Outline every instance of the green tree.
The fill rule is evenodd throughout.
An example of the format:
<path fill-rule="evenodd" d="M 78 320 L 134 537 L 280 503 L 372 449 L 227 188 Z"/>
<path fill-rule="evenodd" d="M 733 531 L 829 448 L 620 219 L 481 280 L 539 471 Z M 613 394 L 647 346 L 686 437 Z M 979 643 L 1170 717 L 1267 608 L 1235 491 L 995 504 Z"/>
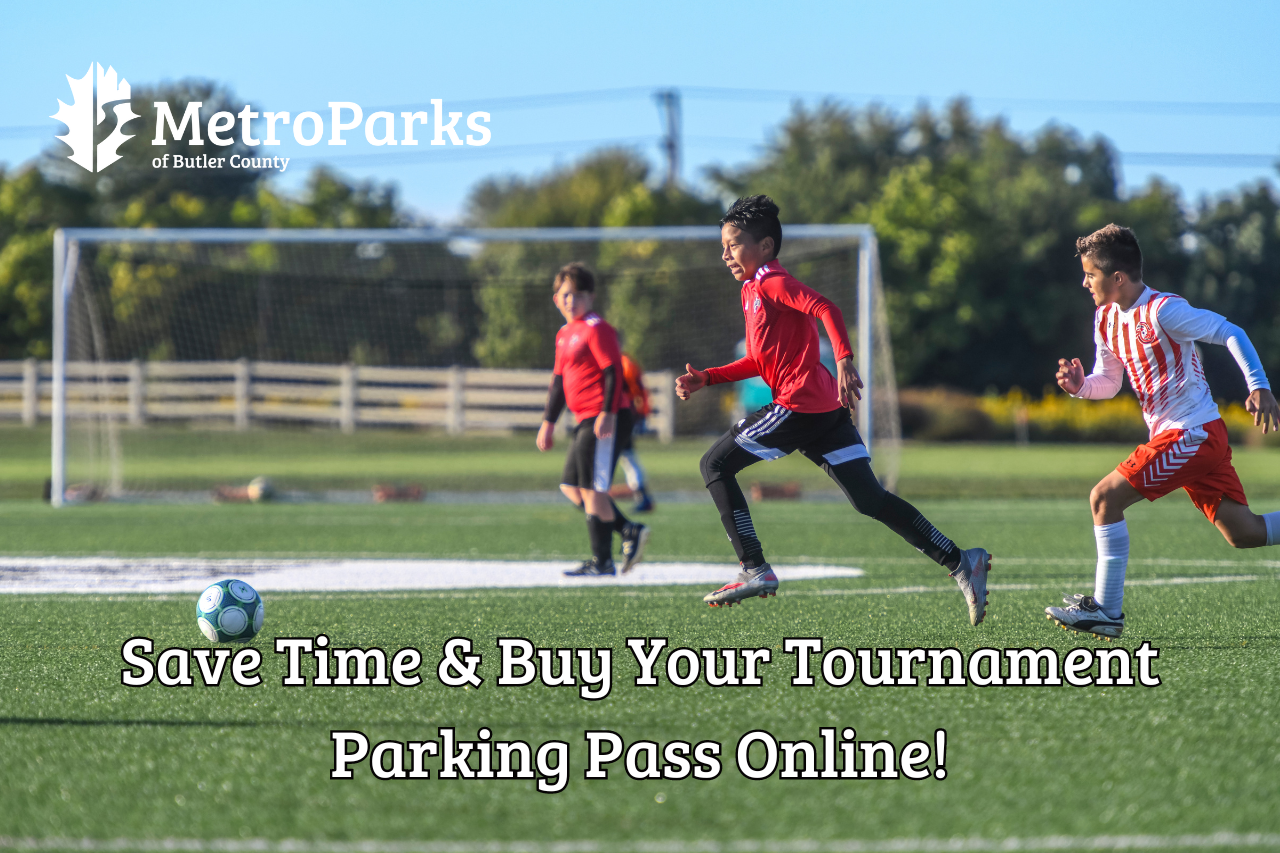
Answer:
<path fill-rule="evenodd" d="M 1194 304 L 1217 312 L 1244 328 L 1255 345 L 1270 377 L 1280 376 L 1280 197 L 1273 186 L 1265 182 L 1242 188 L 1239 193 L 1214 200 L 1201 201 L 1190 238 L 1194 240 L 1194 252 L 1184 288 L 1177 289 Z M 1211 386 L 1218 393 L 1234 399 L 1243 399 L 1248 391 L 1233 360 L 1218 347 L 1203 348 Z"/>
<path fill-rule="evenodd" d="M 634 243 L 503 244 L 487 246 L 474 263 L 481 281 L 476 294 L 483 318 L 475 352 L 480 363 L 487 366 L 549 367 L 552 363 L 554 334 L 563 322 L 551 302 L 551 283 L 555 270 L 571 260 L 583 260 L 596 270 L 599 281 L 596 308 L 624 333 L 625 346 L 651 368 L 662 349 L 655 341 L 669 325 L 664 318 L 681 309 L 676 271 L 684 262 L 681 249 L 668 250 L 655 259 L 656 243 L 646 241 Z M 614 149 L 597 152 L 577 164 L 534 179 L 488 179 L 477 186 L 469 199 L 469 219 L 473 224 L 490 227 L 572 227 L 707 224 L 718 222 L 719 207 L 682 190 L 656 189 L 648 184 L 650 165 L 636 152 Z"/>
<path fill-rule="evenodd" d="M 1038 389 L 1050 381 L 1058 356 L 1089 355 L 1091 304 L 1079 288 L 1079 266 L 1073 255 L 1075 238 L 1113 220 L 1136 227 L 1148 257 L 1149 280 L 1154 284 L 1181 282 L 1188 261 L 1177 240 L 1186 227 L 1175 192 L 1156 182 L 1126 201 L 1117 196 L 1113 155 L 1102 140 L 1084 141 L 1071 130 L 1051 125 L 1029 140 L 1015 136 L 1000 119 L 979 122 L 962 99 L 937 112 L 924 107 L 903 118 L 875 106 L 859 112 L 827 103 L 811 111 L 797 106 L 761 160 L 735 172 L 713 172 L 711 178 L 725 191 L 737 194 L 764 192 L 778 200 L 785 222 L 870 222 L 878 234 L 898 379 L 905 385 L 946 384 L 980 391 L 990 386 Z"/>
<path fill-rule="evenodd" d="M 53 232 L 59 227 L 388 227 L 414 223 L 400 204 L 394 187 L 370 181 L 352 182 L 325 168 L 314 169 L 300 195 L 283 195 L 269 184 L 270 171 L 229 168 L 231 154 L 251 155 L 255 152 L 237 139 L 230 147 L 195 146 L 169 138 L 165 146 L 152 146 L 156 124 L 155 101 L 168 101 L 179 118 L 190 101 L 201 101 L 205 117 L 221 109 L 236 113 L 243 105 L 231 91 L 207 81 L 187 80 L 158 87 L 135 87 L 132 108 L 140 116 L 123 129 L 134 136 L 119 147 L 122 158 L 102 174 L 90 173 L 66 159 L 67 146 L 56 142 L 33 163 L 15 171 L 0 170 L 0 357 L 49 356 L 51 347 Z M 104 279 L 107 302 L 100 306 L 103 322 L 129 324 L 138 344 L 159 355 L 178 351 L 161 318 L 180 314 L 197 277 L 214 275 L 212 268 L 178 279 L 174 258 L 159 257 L 154 250 L 132 247 L 84 248 L 81 261 Z M 424 353 L 449 352 L 474 323 L 469 293 L 464 307 L 443 320 L 438 311 L 405 320 L 424 329 Z M 166 154 L 192 157 L 202 153 L 228 158 L 226 169 L 152 168 L 152 158 Z M 233 262 L 241 273 L 267 274 L 278 268 L 278 254 L 265 245 L 250 251 L 226 249 L 244 256 Z M 200 353 L 225 351 L 235 346 L 235 330 L 207 328 L 212 340 Z M 403 278 L 411 260 L 391 251 L 377 265 L 385 274 Z M 459 264 L 442 248 L 428 262 L 457 278 Z M 323 266 L 320 255 L 337 250 L 313 249 L 302 259 L 318 269 L 345 269 L 340 259 Z M 98 142 L 114 127 L 109 121 L 95 129 Z M 343 309 L 349 317 L 359 306 Z"/>
<path fill-rule="evenodd" d="M 10 174 L 0 165 L 0 358 L 12 359 L 30 357 L 48 358 L 51 353 L 52 269 L 53 233 L 60 225 L 81 225 L 90 222 L 91 197 L 83 191 L 49 183 L 38 169 L 30 166 Z"/>

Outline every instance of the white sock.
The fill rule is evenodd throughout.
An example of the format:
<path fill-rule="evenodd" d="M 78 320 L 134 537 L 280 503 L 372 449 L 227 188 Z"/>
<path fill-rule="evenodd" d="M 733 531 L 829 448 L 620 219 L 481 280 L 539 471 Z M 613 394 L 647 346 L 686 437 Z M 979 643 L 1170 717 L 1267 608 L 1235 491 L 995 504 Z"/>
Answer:
<path fill-rule="evenodd" d="M 1122 613 L 1124 583 L 1130 547 L 1130 543 L 1126 520 L 1111 524 L 1094 526 L 1098 557 L 1095 579 L 1094 597 L 1102 611 L 1111 618 L 1119 618 Z"/>
<path fill-rule="evenodd" d="M 1280 544 L 1280 511 L 1276 512 L 1270 513 L 1262 515 L 1266 526 L 1266 545 L 1269 546 Z"/>

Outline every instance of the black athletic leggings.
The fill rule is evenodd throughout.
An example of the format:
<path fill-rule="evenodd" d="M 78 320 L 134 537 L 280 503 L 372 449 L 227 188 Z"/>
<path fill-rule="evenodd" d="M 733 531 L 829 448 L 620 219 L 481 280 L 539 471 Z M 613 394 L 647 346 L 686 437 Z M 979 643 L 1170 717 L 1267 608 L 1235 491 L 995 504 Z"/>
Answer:
<path fill-rule="evenodd" d="M 882 522 L 918 550 L 950 571 L 956 571 L 960 562 L 960 550 L 909 503 L 884 489 L 873 473 L 867 458 L 859 458 L 833 465 L 815 451 L 801 446 L 800 452 L 825 470 L 858 512 Z M 744 567 L 752 568 L 765 562 L 762 547 L 754 530 L 747 501 L 736 479 L 737 473 L 763 459 L 738 444 L 735 432 L 731 431 L 717 440 L 701 460 L 701 472 L 708 490 L 720 513 L 727 535 Z"/>

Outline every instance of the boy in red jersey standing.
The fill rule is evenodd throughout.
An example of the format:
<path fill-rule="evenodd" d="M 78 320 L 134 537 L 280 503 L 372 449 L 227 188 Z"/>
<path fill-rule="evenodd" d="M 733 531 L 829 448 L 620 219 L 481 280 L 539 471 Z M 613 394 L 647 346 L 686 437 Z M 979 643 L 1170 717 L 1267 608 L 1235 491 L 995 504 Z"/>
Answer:
<path fill-rule="evenodd" d="M 882 522 L 931 559 L 945 567 L 958 584 L 968 605 L 971 624 L 978 625 L 985 616 L 990 555 L 980 547 L 962 551 L 907 502 L 883 489 L 870 469 L 869 453 L 849 415 L 863 385 L 855 369 L 842 314 L 832 302 L 793 278 L 776 261 L 783 237 L 776 205 L 765 195 L 737 199 L 721 221 L 723 260 L 742 286 L 741 297 L 746 323 L 746 357 L 725 366 L 700 371 L 687 364 L 687 373 L 676 380 L 676 394 L 684 400 L 704 386 L 761 376 L 772 390 L 774 402 L 742 420 L 716 442 L 701 460 L 702 474 L 742 566 L 736 580 L 703 597 L 712 606 L 730 605 L 748 597 L 775 595 L 779 581 L 763 554 L 736 473 L 755 462 L 782 458 L 796 449 L 825 470 L 859 512 Z M 822 320 L 838 360 L 835 378 L 821 364 L 816 318 Z"/>
<path fill-rule="evenodd" d="M 1231 460 L 1226 430 L 1203 374 L 1195 344 L 1200 341 L 1227 346 L 1244 374 L 1250 394 L 1245 406 L 1265 432 L 1280 426 L 1280 410 L 1254 347 L 1242 330 L 1214 312 L 1193 308 L 1180 296 L 1155 291 L 1142 282 L 1142 252 L 1131 229 L 1111 224 L 1076 242 L 1085 282 L 1097 307 L 1094 318 L 1095 366 L 1087 377 L 1079 359 L 1059 359 L 1058 384 L 1075 398 L 1094 399 L 1112 398 L 1120 389 L 1125 373 L 1140 402 L 1151 438 L 1093 488 L 1090 497 L 1098 555 L 1093 596 L 1075 595 L 1064 599 L 1065 607 L 1046 607 L 1047 617 L 1063 627 L 1114 639 L 1124 630 L 1122 598 L 1130 544 L 1123 510 L 1143 499 L 1151 501 L 1184 487 L 1192 501 L 1236 549 L 1280 544 L 1280 511 L 1261 516 L 1252 513 Z"/>
<path fill-rule="evenodd" d="M 623 572 L 630 571 L 640 559 L 649 534 L 647 526 L 626 520 L 608 494 L 618 456 L 619 436 L 630 436 L 632 416 L 630 405 L 622 406 L 625 396 L 621 357 L 616 330 L 591 310 L 594 299 L 594 275 L 581 263 L 571 263 L 561 268 L 554 279 L 554 302 L 567 323 L 557 332 L 554 374 L 536 444 L 541 452 L 553 449 L 555 422 L 567 405 L 579 421 L 566 459 L 560 489 L 576 505 L 585 510 L 592 557 L 576 569 L 565 572 L 572 576 L 601 576 L 618 574 L 612 556 L 613 532 L 622 534 Z"/>

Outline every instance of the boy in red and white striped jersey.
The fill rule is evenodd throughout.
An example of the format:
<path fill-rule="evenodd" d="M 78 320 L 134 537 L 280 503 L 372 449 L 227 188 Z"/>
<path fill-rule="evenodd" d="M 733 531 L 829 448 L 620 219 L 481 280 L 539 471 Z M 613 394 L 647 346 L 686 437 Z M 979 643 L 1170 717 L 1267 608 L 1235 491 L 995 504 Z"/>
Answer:
<path fill-rule="evenodd" d="M 1062 626 L 1107 637 L 1119 637 L 1125 624 L 1121 606 L 1130 543 L 1123 510 L 1143 499 L 1152 501 L 1181 487 L 1234 548 L 1249 548 L 1280 543 L 1280 511 L 1261 516 L 1252 513 L 1232 463 L 1226 430 L 1206 382 L 1195 345 L 1199 341 L 1227 346 L 1244 373 L 1250 394 L 1245 406 L 1265 432 L 1280 427 L 1280 411 L 1255 349 L 1243 331 L 1216 313 L 1194 308 L 1176 294 L 1158 292 L 1142 283 L 1142 253 L 1132 230 L 1112 224 L 1076 241 L 1088 289 L 1097 307 L 1094 320 L 1095 366 L 1087 377 L 1079 359 L 1059 360 L 1057 383 L 1072 396 L 1087 399 L 1113 398 L 1126 374 L 1140 402 L 1151 439 L 1094 487 L 1090 497 L 1098 555 L 1094 596 L 1076 595 L 1064 601 L 1067 607 L 1046 607 L 1047 616 Z"/>

